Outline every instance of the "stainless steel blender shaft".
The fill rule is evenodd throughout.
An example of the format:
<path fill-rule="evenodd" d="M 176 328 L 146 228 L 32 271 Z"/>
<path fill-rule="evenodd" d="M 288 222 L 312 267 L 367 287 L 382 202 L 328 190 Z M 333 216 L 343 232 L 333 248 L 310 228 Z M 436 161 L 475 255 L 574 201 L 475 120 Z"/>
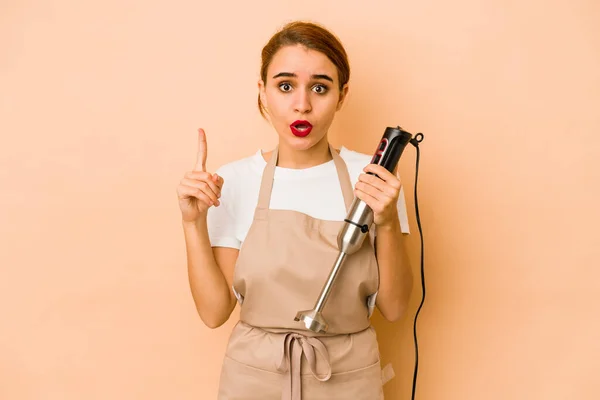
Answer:
<path fill-rule="evenodd" d="M 315 306 L 315 311 L 321 312 L 330 294 L 332 285 L 343 262 L 348 254 L 340 252 L 335 262 L 334 266 L 329 275 L 327 280 L 322 289 L 318 299 Z"/>
<path fill-rule="evenodd" d="M 373 213 L 366 203 L 356 197 L 352 204 L 344 225 L 339 234 L 337 240 L 340 251 L 332 269 L 322 289 L 314 308 L 310 310 L 299 311 L 295 317 L 295 321 L 303 321 L 307 329 L 318 333 L 327 331 L 328 325 L 322 315 L 322 311 L 331 292 L 334 281 L 347 255 L 354 253 L 361 247 L 365 237 L 373 221 Z"/>

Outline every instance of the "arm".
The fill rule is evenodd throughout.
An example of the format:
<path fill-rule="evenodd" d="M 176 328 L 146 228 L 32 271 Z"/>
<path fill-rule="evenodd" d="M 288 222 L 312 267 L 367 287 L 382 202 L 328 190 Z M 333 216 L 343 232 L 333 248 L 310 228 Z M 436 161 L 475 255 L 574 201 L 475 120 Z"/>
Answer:
<path fill-rule="evenodd" d="M 239 253 L 239 249 L 220 247 L 211 248 L 207 226 L 206 213 L 200 220 L 189 222 L 183 220 L 183 225 L 186 247 L 189 283 L 196 308 L 203 322 L 210 328 L 217 328 L 227 321 L 236 304 L 236 300 L 231 288 L 235 263 Z"/>
<path fill-rule="evenodd" d="M 364 172 L 371 172 L 378 175 L 361 174 L 355 188 L 355 195 L 366 203 L 373 211 L 377 233 L 375 244 L 380 276 L 379 291 L 377 298 L 377 306 L 384 317 L 390 321 L 396 321 L 400 319 L 407 308 L 413 284 L 413 277 L 406 251 L 404 239 L 399 223 L 397 204 L 401 187 L 401 183 L 399 179 L 380 165 L 370 164 L 364 168 Z"/>
<path fill-rule="evenodd" d="M 212 248 L 210 241 L 208 229 L 208 211 L 213 205 L 217 207 L 221 205 L 219 200 L 225 180 L 217 174 L 211 174 L 206 171 L 207 147 L 206 135 L 203 129 L 198 129 L 198 150 L 196 164 L 193 171 L 186 173 L 177 188 L 180 208 L 182 212 L 182 220 L 186 246 L 189 283 L 196 308 L 203 322 L 210 328 L 215 328 L 223 324 L 229 317 L 235 306 L 234 294 L 230 288 L 232 284 L 234 267 L 238 254 L 238 250 L 230 248 Z"/>
<path fill-rule="evenodd" d="M 413 275 L 405 247 L 404 238 L 400 228 L 400 224 L 397 218 L 389 224 L 377 226 L 377 233 L 375 244 L 379 269 L 380 283 L 377 298 L 377 306 L 384 317 L 389 321 L 397 321 L 402 317 L 407 309 L 413 285 Z"/>

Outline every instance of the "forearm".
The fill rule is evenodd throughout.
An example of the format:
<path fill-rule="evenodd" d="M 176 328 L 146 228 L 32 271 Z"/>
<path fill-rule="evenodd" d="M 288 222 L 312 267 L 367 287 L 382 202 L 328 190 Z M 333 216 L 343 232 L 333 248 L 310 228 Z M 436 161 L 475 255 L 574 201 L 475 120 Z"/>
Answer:
<path fill-rule="evenodd" d="M 401 318 L 408 306 L 413 284 L 413 276 L 405 246 L 405 240 L 402 233 L 398 219 L 396 219 L 388 225 L 382 226 L 377 226 L 376 247 L 380 278 L 379 291 L 377 298 L 377 305 L 380 311 L 385 318 L 390 321 L 395 321 Z"/>
<path fill-rule="evenodd" d="M 223 324 L 227 319 L 230 313 L 230 291 L 226 280 L 215 259 L 209 239 L 206 218 L 203 218 L 197 222 L 183 222 L 183 226 L 186 246 L 189 283 L 196 308 L 203 322 L 209 327 L 214 328 Z"/>

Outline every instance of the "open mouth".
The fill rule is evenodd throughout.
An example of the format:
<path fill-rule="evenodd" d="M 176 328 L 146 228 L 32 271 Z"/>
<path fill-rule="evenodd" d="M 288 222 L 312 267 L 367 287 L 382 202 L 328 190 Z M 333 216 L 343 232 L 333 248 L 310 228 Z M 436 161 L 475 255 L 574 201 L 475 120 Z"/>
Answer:
<path fill-rule="evenodd" d="M 298 137 L 304 137 L 308 135 L 311 131 L 312 130 L 312 126 L 309 121 L 301 120 L 297 120 L 290 125 L 290 128 L 293 134 Z"/>

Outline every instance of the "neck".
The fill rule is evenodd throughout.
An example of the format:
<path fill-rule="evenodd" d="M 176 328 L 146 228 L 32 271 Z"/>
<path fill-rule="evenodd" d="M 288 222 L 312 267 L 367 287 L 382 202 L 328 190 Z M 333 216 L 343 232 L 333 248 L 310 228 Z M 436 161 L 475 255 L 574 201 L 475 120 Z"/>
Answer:
<path fill-rule="evenodd" d="M 284 168 L 297 169 L 301 169 L 313 167 L 327 162 L 333 159 L 329 150 L 329 144 L 325 136 L 325 138 L 310 148 L 305 150 L 297 150 L 288 146 L 283 143 L 279 143 L 277 166 Z M 272 152 L 264 155 L 267 160 L 271 158 Z"/>

